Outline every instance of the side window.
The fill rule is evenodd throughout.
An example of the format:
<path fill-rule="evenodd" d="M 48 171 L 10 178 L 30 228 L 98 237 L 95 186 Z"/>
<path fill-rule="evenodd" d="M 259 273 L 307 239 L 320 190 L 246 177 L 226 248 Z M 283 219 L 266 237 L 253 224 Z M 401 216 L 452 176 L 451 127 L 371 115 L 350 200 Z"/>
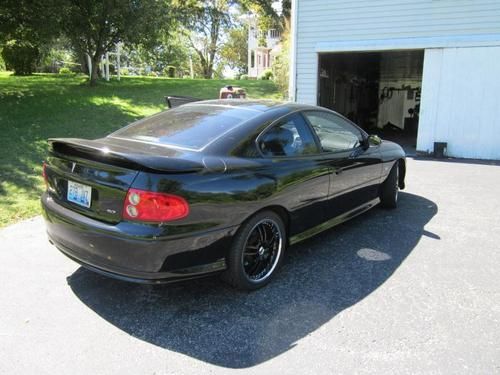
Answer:
<path fill-rule="evenodd" d="M 313 136 L 308 125 L 300 114 L 296 113 L 281 120 L 263 133 L 258 142 L 258 146 L 263 155 L 268 156 L 297 156 L 318 153 L 318 149 Z"/>
<path fill-rule="evenodd" d="M 322 150 L 325 152 L 335 152 L 349 150 L 360 146 L 362 139 L 362 134 L 356 127 L 340 117 L 328 112 L 312 111 L 304 113 L 317 135 L 321 143 Z"/>

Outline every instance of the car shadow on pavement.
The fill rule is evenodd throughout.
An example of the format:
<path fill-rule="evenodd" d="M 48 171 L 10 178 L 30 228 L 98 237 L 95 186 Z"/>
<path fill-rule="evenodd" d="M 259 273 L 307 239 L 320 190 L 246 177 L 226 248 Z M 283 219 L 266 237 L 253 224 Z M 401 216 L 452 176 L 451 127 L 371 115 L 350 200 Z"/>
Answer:
<path fill-rule="evenodd" d="M 77 297 L 86 305 L 111 324 L 138 339 L 212 364 L 229 368 L 244 368 L 254 366 L 280 355 L 295 346 L 298 341 L 319 328 L 345 309 L 357 303 L 374 291 L 390 277 L 415 247 L 423 235 L 439 241 L 439 236 L 423 229 L 437 212 L 437 204 L 417 195 L 401 193 L 398 210 L 374 209 L 352 220 L 289 249 L 283 266 L 274 279 L 267 287 L 252 293 L 238 292 L 226 286 L 217 278 L 208 278 L 171 285 L 147 286 L 127 283 L 107 278 L 81 268 L 68 277 L 68 283 Z"/>

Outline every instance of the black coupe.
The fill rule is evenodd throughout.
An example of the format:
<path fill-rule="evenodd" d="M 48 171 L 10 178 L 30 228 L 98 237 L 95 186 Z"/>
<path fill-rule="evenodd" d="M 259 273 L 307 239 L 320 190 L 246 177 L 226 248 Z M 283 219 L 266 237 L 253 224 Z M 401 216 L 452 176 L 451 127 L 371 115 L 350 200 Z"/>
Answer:
<path fill-rule="evenodd" d="M 51 139 L 49 155 L 44 165 L 44 177 L 48 188 L 41 198 L 50 241 L 66 255 L 93 271 L 124 280 L 148 283 L 167 282 L 220 273 L 227 282 L 240 289 L 256 289 L 266 284 L 276 272 L 287 247 L 355 216 L 378 204 L 388 208 L 396 208 L 399 188 L 404 188 L 405 154 L 399 145 L 367 134 L 353 123 L 333 111 L 313 106 L 268 101 L 234 100 L 215 100 L 187 104 L 135 122 L 101 139 Z"/>

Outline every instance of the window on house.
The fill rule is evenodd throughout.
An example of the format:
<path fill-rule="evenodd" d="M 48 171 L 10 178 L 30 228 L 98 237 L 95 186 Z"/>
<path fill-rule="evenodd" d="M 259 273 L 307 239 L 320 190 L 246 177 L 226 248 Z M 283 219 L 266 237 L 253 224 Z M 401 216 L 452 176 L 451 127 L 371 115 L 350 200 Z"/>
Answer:
<path fill-rule="evenodd" d="M 251 64 L 250 62 L 251 68 L 253 68 L 255 67 L 255 52 L 253 51 L 251 51 Z"/>

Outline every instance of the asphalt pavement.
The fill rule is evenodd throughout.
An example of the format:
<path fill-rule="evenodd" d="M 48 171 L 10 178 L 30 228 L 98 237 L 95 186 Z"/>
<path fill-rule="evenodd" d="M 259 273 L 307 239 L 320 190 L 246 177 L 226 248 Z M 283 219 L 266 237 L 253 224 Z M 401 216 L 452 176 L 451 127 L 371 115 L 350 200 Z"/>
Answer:
<path fill-rule="evenodd" d="M 47 242 L 41 217 L 25 221 L 0 230 L 0 374 L 194 374 L 240 372 L 255 374 L 378 374 L 382 373 L 413 374 L 500 374 L 500 166 L 488 163 L 408 159 L 407 190 L 400 194 L 400 204 L 397 210 L 373 209 L 361 216 L 289 249 L 283 266 L 270 286 L 252 293 L 234 291 L 215 277 L 173 285 L 143 286 L 109 279 L 86 270 L 65 257 Z"/>

